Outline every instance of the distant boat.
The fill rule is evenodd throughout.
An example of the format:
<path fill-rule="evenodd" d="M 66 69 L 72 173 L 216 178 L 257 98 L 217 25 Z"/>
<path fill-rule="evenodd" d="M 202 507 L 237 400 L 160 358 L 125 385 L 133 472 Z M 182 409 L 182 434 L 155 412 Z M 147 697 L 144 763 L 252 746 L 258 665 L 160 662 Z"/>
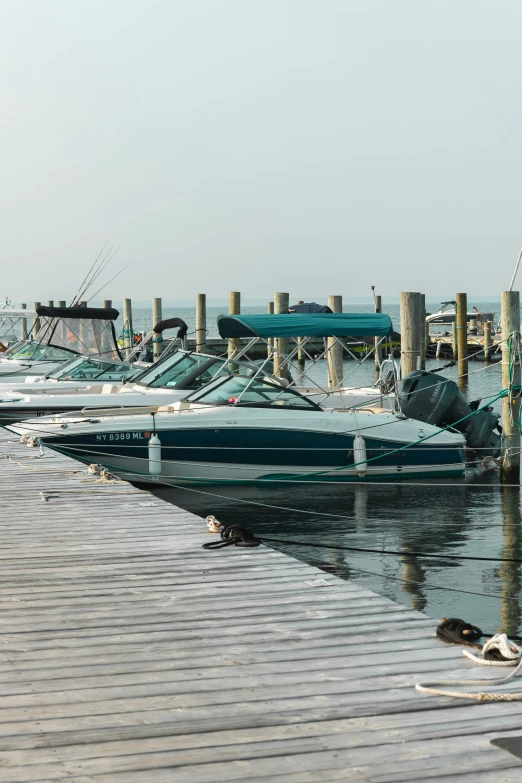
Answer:
<path fill-rule="evenodd" d="M 0 303 L 0 352 L 5 352 L 10 344 L 20 339 L 21 333 L 21 324 L 22 320 L 36 318 L 36 312 L 31 310 L 16 308 L 8 298 L 4 302 Z"/>
<path fill-rule="evenodd" d="M 456 319 L 456 301 L 449 301 L 447 302 L 442 302 L 438 312 L 426 315 L 426 321 L 428 324 L 439 325 L 450 325 L 454 323 Z M 467 311 L 467 321 L 476 320 L 482 323 L 486 321 L 493 321 L 495 313 L 487 312 L 489 313 L 473 311 Z"/>

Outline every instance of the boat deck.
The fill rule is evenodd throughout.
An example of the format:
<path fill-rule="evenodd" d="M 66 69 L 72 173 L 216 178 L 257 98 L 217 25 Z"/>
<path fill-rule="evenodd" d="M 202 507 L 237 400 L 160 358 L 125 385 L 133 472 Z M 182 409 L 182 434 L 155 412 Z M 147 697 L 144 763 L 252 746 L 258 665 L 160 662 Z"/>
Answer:
<path fill-rule="evenodd" d="M 491 738 L 521 735 L 522 703 L 478 703 L 416 694 L 415 681 L 443 676 L 477 676 L 459 649 L 435 640 L 433 619 L 268 548 L 203 551 L 200 544 L 211 539 L 203 520 L 122 483 L 102 483 L 67 458 L 13 443 L 5 431 L 0 436 L 2 462 L 0 624 L 0 783 L 63 781 L 70 783 L 213 783 L 217 781 L 291 783 L 345 780 L 378 782 L 431 780 L 521 783 L 522 761 L 490 743 Z M 499 670 L 480 669 L 480 676 L 499 676 Z"/>

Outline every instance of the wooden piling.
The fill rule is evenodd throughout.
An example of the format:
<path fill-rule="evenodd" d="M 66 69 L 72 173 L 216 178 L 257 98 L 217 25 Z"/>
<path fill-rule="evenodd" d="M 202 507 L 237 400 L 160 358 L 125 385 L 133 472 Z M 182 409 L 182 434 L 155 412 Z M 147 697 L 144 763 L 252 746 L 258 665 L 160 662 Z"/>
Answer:
<path fill-rule="evenodd" d="M 28 335 L 27 328 L 27 318 L 20 318 L 20 340 L 26 340 Z M 28 309 L 26 303 L 20 303 L 20 309 L 24 310 Z"/>
<path fill-rule="evenodd" d="M 483 325 L 484 337 L 484 360 L 489 363 L 491 356 L 492 334 L 492 321 L 486 320 Z"/>
<path fill-rule="evenodd" d="M 458 373 L 459 379 L 468 378 L 468 373 L 467 342 L 468 341 L 467 326 L 467 293 L 456 293 L 456 327 L 457 341 L 458 363 Z"/>
<path fill-rule="evenodd" d="M 162 298 L 152 298 L 152 322 L 153 328 L 162 321 Z M 153 339 L 153 358 L 155 362 L 161 354 L 163 338 L 161 334 L 156 334 L 155 332 Z"/>
<path fill-rule="evenodd" d="M 421 306 L 421 294 L 416 292 L 400 292 L 400 299 L 401 346 L 401 370 L 403 379 L 408 374 L 416 369 L 420 353 Z"/>
<path fill-rule="evenodd" d="M 328 352 L 328 373 L 329 385 L 332 389 L 336 387 L 342 382 L 343 374 L 343 346 L 333 337 L 329 337 L 327 342 Z M 342 296 L 338 295 L 328 295 L 328 305 L 334 313 L 342 313 Z"/>
<path fill-rule="evenodd" d="M 425 370 L 426 364 L 426 311 L 425 294 L 421 294 L 421 304 L 420 327 L 420 368 Z"/>
<path fill-rule="evenodd" d="M 54 306 L 54 300 L 48 300 L 47 305 L 48 307 L 53 308 Z"/>
<path fill-rule="evenodd" d="M 67 306 L 67 302 L 64 300 L 58 300 L 57 305 L 57 307 L 62 308 L 68 307 Z"/>
<path fill-rule="evenodd" d="M 133 333 L 132 310 L 132 303 L 131 299 L 123 299 L 122 305 L 123 313 L 123 329 L 122 333 L 123 347 L 123 353 L 126 359 L 132 351 Z"/>
<path fill-rule="evenodd" d="M 297 355 L 298 367 L 300 371 L 303 371 L 305 367 L 305 351 L 303 347 L 305 342 L 305 338 L 299 337 L 297 341 L 299 347 Z M 296 304 L 300 305 L 304 304 L 304 300 L 298 300 Z"/>
<path fill-rule="evenodd" d="M 374 337 L 374 358 L 376 369 L 379 370 L 382 359 L 382 345 L 381 338 L 377 337 Z M 381 295 L 375 295 L 374 313 L 381 313 L 382 303 L 382 299 Z"/>
<path fill-rule="evenodd" d="M 451 332 L 452 354 L 452 358 L 457 361 L 458 356 L 458 352 L 457 331 L 456 322 L 451 323 Z"/>
<path fill-rule="evenodd" d="M 282 366 L 286 354 L 288 350 L 288 342 L 286 338 L 275 338 L 275 347 L 277 352 L 274 356 L 274 372 L 277 377 L 288 378 L 288 371 L 286 366 Z M 276 314 L 286 312 L 289 306 L 289 293 L 277 292 L 274 295 L 274 311 Z"/>
<path fill-rule="evenodd" d="M 241 296 L 240 292 L 231 291 L 229 295 L 229 314 L 234 315 L 240 314 L 241 310 L 240 302 Z M 228 356 L 231 356 L 240 349 L 240 338 L 232 338 L 228 340 Z"/>
<path fill-rule="evenodd" d="M 87 343 L 90 338 L 88 334 L 86 336 L 84 321 L 80 318 L 79 325 L 79 332 L 78 336 L 80 341 L 84 349 L 87 349 Z M 77 303 L 81 307 L 87 307 L 89 303 L 85 300 L 82 300 Z"/>
<path fill-rule="evenodd" d="M 274 347 L 274 340 L 268 337 L 267 341 L 268 345 L 267 346 L 267 356 L 270 357 Z M 274 312 L 274 303 L 273 301 L 269 301 L 267 307 L 267 313 L 269 314 L 273 314 Z"/>
<path fill-rule="evenodd" d="M 102 307 L 105 309 L 111 309 L 112 307 L 112 300 L 103 300 Z"/>
<path fill-rule="evenodd" d="M 428 316 L 428 312 L 425 308 L 424 313 L 424 340 L 426 344 L 426 357 L 428 353 L 428 349 L 430 345 L 430 326 L 426 319 L 427 314 Z"/>
<path fill-rule="evenodd" d="M 34 338 L 40 329 L 41 325 L 41 321 L 39 317 L 35 317 L 33 320 L 33 324 L 30 337 Z M 33 310 L 35 311 L 41 306 L 41 302 L 33 302 Z"/>
<path fill-rule="evenodd" d="M 206 322 L 206 294 L 196 294 L 195 319 L 195 337 L 196 351 L 198 352 L 205 353 L 207 349 L 206 340 L 207 331 Z"/>
<path fill-rule="evenodd" d="M 518 291 L 504 291 L 501 295 L 502 358 L 502 388 L 511 388 L 511 393 L 502 399 L 502 448 L 503 460 L 501 470 L 501 478 L 503 482 L 518 484 L 520 479 L 520 452 L 521 438 L 519 426 L 520 406 L 521 369 L 519 361 L 520 339 L 520 295 Z"/>

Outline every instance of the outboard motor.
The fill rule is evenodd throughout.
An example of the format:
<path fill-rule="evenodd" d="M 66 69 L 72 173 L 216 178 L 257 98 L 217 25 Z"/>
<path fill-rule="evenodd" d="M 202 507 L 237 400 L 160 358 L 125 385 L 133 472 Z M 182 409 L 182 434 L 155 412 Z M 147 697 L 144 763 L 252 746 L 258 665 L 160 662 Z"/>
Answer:
<path fill-rule="evenodd" d="M 455 382 L 435 373 L 419 370 L 415 370 L 399 382 L 399 402 L 401 411 L 408 417 L 439 427 L 453 426 L 466 437 L 467 445 L 484 455 L 499 456 L 501 436 L 497 430 L 499 418 L 490 407 L 485 408 L 459 423 L 454 424 L 471 413 L 478 407 L 478 403 L 467 405 Z"/>

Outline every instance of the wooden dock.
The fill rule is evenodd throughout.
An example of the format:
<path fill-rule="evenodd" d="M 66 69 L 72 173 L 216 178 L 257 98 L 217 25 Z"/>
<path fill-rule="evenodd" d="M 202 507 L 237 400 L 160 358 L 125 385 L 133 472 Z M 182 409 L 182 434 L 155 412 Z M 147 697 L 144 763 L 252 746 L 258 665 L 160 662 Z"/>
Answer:
<path fill-rule="evenodd" d="M 447 358 L 453 357 L 451 332 L 434 332 L 429 335 L 426 347 L 428 357 L 434 359 L 437 353 L 437 347 L 440 356 Z M 473 358 L 478 361 L 484 361 L 484 337 L 480 335 L 468 334 L 466 357 Z M 212 354 L 226 355 L 229 341 L 221 338 L 206 338 L 206 351 Z M 245 355 L 251 359 L 265 359 L 267 354 L 266 344 L 260 341 L 250 346 Z M 367 355 L 373 353 L 373 344 L 365 343 L 351 344 L 348 344 L 351 352 L 360 359 Z M 319 339 L 308 342 L 306 350 L 311 357 L 321 354 L 325 351 L 324 341 Z M 491 361 L 500 361 L 500 335 L 494 335 L 491 342 Z M 386 356 L 392 350 L 400 349 L 400 341 L 394 341 L 393 343 L 383 342 L 383 352 Z M 195 351 L 197 347 L 195 339 L 187 339 L 187 349 Z M 342 359 L 350 361 L 350 355 L 346 351 Z M 241 344 L 244 348 L 249 342 L 245 339 L 241 339 Z M 170 344 L 170 340 L 164 340 L 165 348 Z"/>
<path fill-rule="evenodd" d="M 443 357 L 454 358 L 451 331 L 430 333 L 427 345 L 427 354 L 430 358 L 434 358 L 438 354 Z M 466 352 L 466 356 L 477 361 L 485 361 L 484 351 L 485 347 L 485 337 L 481 334 L 472 334 L 468 333 L 467 337 Z M 501 336 L 496 334 L 492 336 L 490 349 L 492 362 L 498 362 L 501 358 Z"/>
<path fill-rule="evenodd" d="M 521 735 L 522 703 L 480 703 L 420 695 L 412 688 L 417 680 L 448 676 L 478 676 L 457 647 L 444 645 L 434 638 L 435 622 L 428 617 L 268 548 L 203 551 L 200 545 L 210 538 L 203 520 L 122 483 L 104 484 L 86 475 L 82 466 L 62 457 L 10 442 L 7 433 L 0 434 L 2 460 L 0 624 L 0 783 L 207 783 L 226 782 L 315 783 L 342 780 L 379 782 L 432 780 L 509 783 L 522 781 L 522 761 L 490 743 L 493 738 Z M 499 670 L 481 669 L 479 676 L 499 677 Z"/>

